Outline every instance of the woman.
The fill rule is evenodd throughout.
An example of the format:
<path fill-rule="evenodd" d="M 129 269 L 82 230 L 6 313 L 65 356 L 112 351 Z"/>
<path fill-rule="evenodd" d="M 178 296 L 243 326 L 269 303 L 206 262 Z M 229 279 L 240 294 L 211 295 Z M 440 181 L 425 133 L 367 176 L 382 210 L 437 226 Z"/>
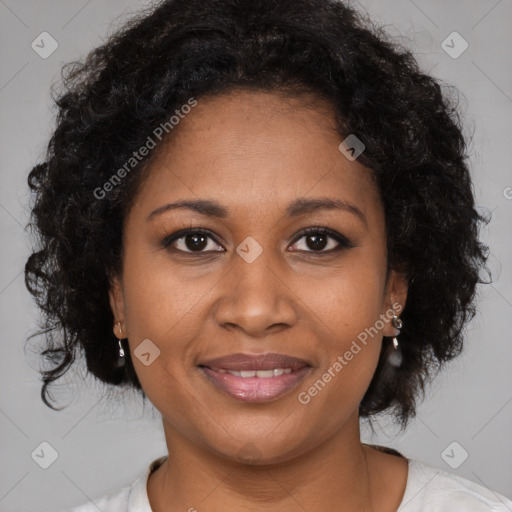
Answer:
<path fill-rule="evenodd" d="M 389 41 L 356 11 L 335 0 L 221 0 L 167 0 L 126 26 L 89 55 L 85 63 L 71 67 L 65 77 L 66 90 L 58 97 L 59 116 L 46 161 L 32 169 L 28 183 L 36 195 L 32 219 L 42 244 L 26 264 L 27 285 L 46 314 L 47 351 L 55 366 L 43 375 L 42 399 L 49 407 L 46 388 L 73 364 L 77 348 L 83 348 L 89 372 L 105 383 L 134 387 L 161 412 L 169 456 L 158 457 L 136 481 L 114 494 L 72 509 L 112 511 L 245 510 L 357 511 L 510 510 L 512 501 L 475 483 L 408 458 L 394 450 L 360 443 L 359 420 L 390 410 L 405 429 L 429 377 L 462 350 L 462 329 L 475 313 L 475 290 L 485 266 L 487 248 L 477 239 L 482 218 L 475 210 L 463 136 L 456 111 L 434 79 L 420 72 L 412 55 Z"/>

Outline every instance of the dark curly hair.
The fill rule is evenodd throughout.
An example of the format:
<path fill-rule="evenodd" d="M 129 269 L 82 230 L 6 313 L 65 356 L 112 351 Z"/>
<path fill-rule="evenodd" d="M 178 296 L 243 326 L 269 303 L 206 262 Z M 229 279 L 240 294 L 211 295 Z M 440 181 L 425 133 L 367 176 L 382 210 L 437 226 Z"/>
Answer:
<path fill-rule="evenodd" d="M 385 34 L 368 16 L 337 0 L 165 0 L 128 20 L 82 61 L 69 63 L 62 70 L 62 91 L 52 97 L 58 107 L 57 125 L 47 146 L 45 161 L 33 167 L 27 179 L 34 197 L 29 225 L 37 231 L 39 246 L 30 256 L 25 267 L 25 284 L 44 313 L 40 331 L 31 336 L 45 334 L 46 346 L 40 354 L 52 367 L 41 371 L 43 383 L 40 397 L 49 408 L 47 386 L 62 376 L 75 361 L 77 348 L 84 350 L 88 371 L 101 381 L 138 390 L 145 399 L 127 349 L 125 366 L 117 367 L 118 347 L 108 295 L 112 276 L 121 273 L 123 221 L 157 151 L 147 156 L 103 199 L 94 193 L 143 145 L 153 130 L 190 99 L 229 93 L 241 89 L 272 91 L 294 97 L 308 91 L 330 101 L 341 138 L 354 133 L 366 146 L 358 161 L 371 169 L 384 203 L 387 234 L 388 268 L 405 272 L 409 286 L 400 339 L 403 363 L 397 367 L 389 364 L 390 340 L 384 343 L 377 369 L 359 408 L 362 419 L 391 408 L 403 428 L 414 415 L 418 398 L 434 371 L 461 352 L 465 325 L 475 314 L 476 284 L 483 283 L 481 271 L 485 269 L 489 249 L 478 240 L 480 224 L 489 221 L 475 209 L 470 173 L 466 163 L 468 146 L 455 99 L 443 92 L 439 81 L 422 72 L 411 52 Z"/>

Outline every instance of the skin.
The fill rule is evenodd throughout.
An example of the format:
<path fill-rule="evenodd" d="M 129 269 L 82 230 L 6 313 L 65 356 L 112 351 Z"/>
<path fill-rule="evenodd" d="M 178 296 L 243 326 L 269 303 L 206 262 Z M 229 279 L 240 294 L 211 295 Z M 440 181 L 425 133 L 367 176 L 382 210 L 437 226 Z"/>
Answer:
<path fill-rule="evenodd" d="M 407 460 L 361 445 L 358 406 L 374 374 L 384 336 L 394 336 L 397 330 L 388 322 L 306 406 L 298 402 L 297 393 L 308 390 L 366 328 L 371 326 L 396 303 L 405 306 L 407 287 L 404 276 L 393 271 L 387 276 L 385 220 L 382 200 L 367 168 L 344 157 L 338 148 L 341 141 L 330 106 L 321 99 L 307 94 L 293 100 L 274 93 L 239 90 L 232 94 L 198 100 L 198 105 L 176 126 L 172 139 L 158 152 L 124 222 L 123 273 L 113 281 L 109 299 L 116 322 L 122 321 L 122 333 L 114 326 L 115 335 L 127 339 L 137 375 L 148 398 L 161 413 L 170 458 L 149 477 L 147 490 L 154 512 L 186 510 L 302 511 L 314 512 L 334 509 L 363 510 L 396 511 L 404 494 L 407 476 Z M 237 352 L 279 352 L 307 360 L 314 367 L 299 387 L 267 403 L 246 403 L 230 397 L 208 382 L 197 366 L 201 361 Z M 285 209 L 292 200 L 307 197 L 339 198 L 361 210 L 365 220 L 348 210 L 321 209 L 287 219 Z M 221 220 L 186 209 L 170 210 L 147 221 L 148 214 L 164 204 L 185 199 L 212 199 L 224 206 L 230 214 Z M 326 254 L 340 244 L 331 237 L 319 250 L 299 231 L 312 226 L 327 227 L 349 239 L 355 246 Z M 193 227 L 212 231 L 200 253 L 184 237 L 164 249 L 162 241 L 177 230 Z M 147 367 L 134 354 L 135 348 L 147 338 L 160 349 L 160 355 Z M 250 235 L 264 250 L 256 260 L 248 264 L 235 250 Z M 236 455 L 252 445 L 257 459 L 246 463 Z"/>

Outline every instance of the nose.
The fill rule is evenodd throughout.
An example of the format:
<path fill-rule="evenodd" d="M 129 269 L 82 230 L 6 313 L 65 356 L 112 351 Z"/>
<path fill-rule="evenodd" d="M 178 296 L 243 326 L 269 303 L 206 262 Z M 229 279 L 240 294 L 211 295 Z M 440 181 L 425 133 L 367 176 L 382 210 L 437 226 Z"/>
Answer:
<path fill-rule="evenodd" d="M 215 318 L 218 325 L 233 330 L 240 329 L 248 335 L 256 338 L 265 336 L 272 332 L 292 327 L 297 321 L 297 312 L 298 298 L 296 294 L 291 288 L 287 274 L 281 266 L 277 264 L 270 249 L 264 249 L 258 258 L 250 263 L 246 261 L 235 252 L 231 269 L 222 281 L 219 298 L 216 303 L 215 312 Z"/>

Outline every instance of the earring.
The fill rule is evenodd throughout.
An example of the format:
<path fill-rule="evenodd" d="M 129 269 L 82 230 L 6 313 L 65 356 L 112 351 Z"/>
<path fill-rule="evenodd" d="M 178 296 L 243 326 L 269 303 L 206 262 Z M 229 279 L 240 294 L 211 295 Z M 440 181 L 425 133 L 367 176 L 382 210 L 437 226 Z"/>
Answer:
<path fill-rule="evenodd" d="M 398 342 L 397 337 L 400 333 L 400 329 L 401 329 L 403 324 L 402 320 L 393 313 L 393 316 L 391 322 L 393 326 L 397 329 L 398 329 L 398 333 L 394 336 L 392 340 L 394 349 L 398 349 Z"/>
<path fill-rule="evenodd" d="M 119 349 L 119 356 L 120 358 L 124 358 L 125 355 L 124 350 L 121 343 L 121 338 L 118 339 Z M 119 335 L 122 336 L 122 333 L 121 322 L 119 322 L 117 323 L 119 330 Z"/>

